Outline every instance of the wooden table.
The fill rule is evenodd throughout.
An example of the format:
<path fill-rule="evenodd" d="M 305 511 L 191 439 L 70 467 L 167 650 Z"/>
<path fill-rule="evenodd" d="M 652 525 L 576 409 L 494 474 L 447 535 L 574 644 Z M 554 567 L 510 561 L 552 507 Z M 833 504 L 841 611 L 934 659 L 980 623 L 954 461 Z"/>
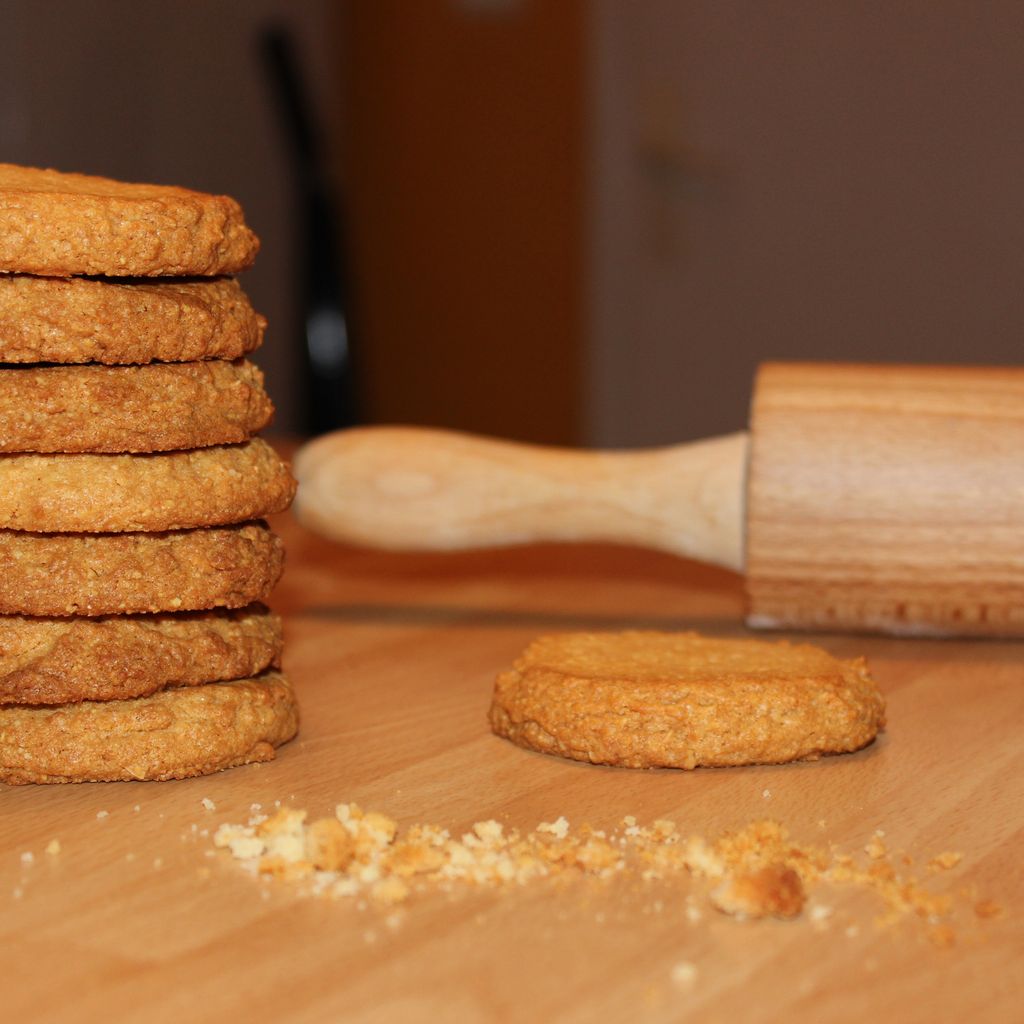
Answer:
<path fill-rule="evenodd" d="M 304 708 L 301 734 L 273 763 L 182 782 L 7 788 L 0 791 L 0 923 L 4 964 L 3 1019 L 11 1022 L 259 1019 L 293 1021 L 841 1021 L 1007 1021 L 1024 1019 L 1024 900 L 1021 863 L 1024 801 L 1024 644 L 822 636 L 818 640 L 838 655 L 866 654 L 889 702 L 889 731 L 859 754 L 788 766 L 682 772 L 610 770 L 524 752 L 488 733 L 485 717 L 492 679 L 535 634 L 560 629 L 642 627 L 741 635 L 742 591 L 736 576 L 648 552 L 614 547 L 546 547 L 444 556 L 382 554 L 327 544 L 285 519 L 276 524 L 289 542 L 289 565 L 274 603 L 286 615 L 288 668 Z M 297 898 L 285 884 L 260 885 L 201 833 L 279 800 L 320 816 L 347 800 L 388 813 L 401 823 L 434 822 L 458 832 L 486 817 L 526 830 L 559 817 L 611 828 L 626 815 L 673 818 L 684 831 L 710 835 L 770 815 L 804 841 L 831 841 L 856 854 L 878 828 L 891 848 L 925 859 L 948 848 L 964 852 L 963 864 L 933 881 L 939 890 L 972 887 L 1007 910 L 1000 920 L 964 923 L 951 950 L 929 944 L 922 924 L 878 930 L 872 922 L 879 907 L 853 893 L 829 895 L 835 913 L 826 921 L 739 923 L 710 909 L 694 924 L 682 911 L 691 883 L 579 882 L 433 897 L 410 903 L 397 916 L 348 901 Z M 696 965 L 693 984 L 672 980 L 681 961 Z M 43 852 L 52 837 L 60 841 L 59 855 Z"/>

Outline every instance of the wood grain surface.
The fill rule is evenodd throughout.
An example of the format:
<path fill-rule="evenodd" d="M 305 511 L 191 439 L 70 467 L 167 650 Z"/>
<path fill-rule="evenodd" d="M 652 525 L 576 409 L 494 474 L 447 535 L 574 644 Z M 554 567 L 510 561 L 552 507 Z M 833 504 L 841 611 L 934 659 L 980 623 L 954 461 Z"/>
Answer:
<path fill-rule="evenodd" d="M 800 628 L 869 628 L 905 635 L 1024 635 L 1024 459 L 1024 367 L 907 366 L 818 363 L 765 363 L 758 369 L 751 418 L 751 446 L 747 498 L 746 569 L 753 621 Z"/>
<path fill-rule="evenodd" d="M 273 763 L 182 782 L 0 789 L 0 937 L 5 975 L 2 1018 L 22 1022 L 263 1019 L 285 1021 L 853 1021 L 1016 1021 L 1024 1004 L 1024 912 L 1020 860 L 1024 798 L 1024 645 L 1018 642 L 911 640 L 817 634 L 814 640 L 841 656 L 866 654 L 889 702 L 889 731 L 861 753 L 790 766 L 679 772 L 606 769 L 526 753 L 488 733 L 485 717 L 493 678 L 531 638 L 545 631 L 581 628 L 697 628 L 714 635 L 741 635 L 742 589 L 738 576 L 635 548 L 553 546 L 459 554 L 382 554 L 330 544 L 281 519 L 290 562 L 275 602 L 286 621 L 286 667 L 303 701 L 302 733 Z M 863 893 L 835 890 L 812 897 L 835 908 L 827 921 L 740 923 L 709 908 L 695 924 L 682 912 L 694 882 L 587 881 L 415 898 L 397 916 L 349 901 L 300 899 L 283 883 L 260 884 L 201 834 L 278 800 L 323 816 L 342 800 L 383 811 L 404 824 L 432 821 L 457 833 L 484 817 L 526 830 L 564 814 L 573 825 L 615 826 L 624 815 L 673 818 L 683 831 L 710 835 L 768 816 L 785 823 L 800 841 L 832 842 L 857 855 L 878 828 L 892 850 L 907 850 L 919 865 L 946 849 L 963 852 L 963 863 L 929 883 L 939 891 L 973 890 L 1006 908 L 995 921 L 959 915 L 953 948 L 935 948 L 920 921 L 878 929 L 879 904 Z M 692 985 L 674 983 L 672 969 L 683 961 L 697 967 Z"/>

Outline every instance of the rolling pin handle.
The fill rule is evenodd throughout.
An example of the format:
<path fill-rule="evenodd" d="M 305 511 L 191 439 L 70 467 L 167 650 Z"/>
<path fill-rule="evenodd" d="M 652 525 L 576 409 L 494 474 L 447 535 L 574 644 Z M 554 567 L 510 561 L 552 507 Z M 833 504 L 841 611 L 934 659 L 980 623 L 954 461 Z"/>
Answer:
<path fill-rule="evenodd" d="M 448 550 L 549 541 L 602 541 L 642 545 L 739 570 L 742 566 L 743 506 L 748 439 L 745 432 L 656 450 L 591 452 L 541 447 L 486 439 L 449 431 L 391 427 L 371 427 L 332 432 L 305 445 L 296 456 L 295 471 L 300 483 L 296 506 L 298 517 L 307 527 L 336 540 L 392 549 Z"/>

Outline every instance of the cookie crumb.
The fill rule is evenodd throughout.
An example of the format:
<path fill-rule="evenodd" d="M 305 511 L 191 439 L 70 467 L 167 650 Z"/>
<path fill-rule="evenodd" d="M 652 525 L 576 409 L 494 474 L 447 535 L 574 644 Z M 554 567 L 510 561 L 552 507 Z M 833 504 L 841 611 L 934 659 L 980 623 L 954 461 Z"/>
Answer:
<path fill-rule="evenodd" d="M 963 858 L 963 854 L 959 852 L 949 851 L 945 851 L 932 858 L 928 863 L 928 868 L 933 871 L 943 871 L 950 870 L 960 864 Z"/>
<path fill-rule="evenodd" d="M 109 811 L 105 810 L 101 810 L 96 813 L 96 819 L 104 819 L 109 817 Z"/>
<path fill-rule="evenodd" d="M 738 873 L 730 876 L 711 892 L 711 903 L 722 912 L 739 917 L 759 918 L 769 916 L 791 918 L 801 914 L 805 900 L 805 894 L 799 875 L 792 869 L 780 863 L 773 863 L 751 873 Z"/>
<path fill-rule="evenodd" d="M 34 854 L 30 851 L 24 851 L 20 857 L 21 863 L 26 866 L 31 866 L 34 862 Z"/>
<path fill-rule="evenodd" d="M 213 800 L 207 797 L 203 797 L 200 802 L 204 809 L 211 812 L 216 809 L 216 805 Z"/>
<path fill-rule="evenodd" d="M 553 822 L 542 822 L 537 826 L 536 831 L 540 833 L 548 833 L 553 835 L 558 839 L 563 839 L 567 836 L 569 829 L 569 821 L 563 816 L 561 816 Z M 635 826 L 635 819 L 630 816 L 623 820 L 629 828 Z"/>
<path fill-rule="evenodd" d="M 1002 916 L 1004 912 L 1003 908 L 998 904 L 991 900 L 987 899 L 977 902 L 974 906 L 974 912 L 977 917 L 984 919 L 994 919 Z"/>
<path fill-rule="evenodd" d="M 61 852 L 61 845 L 57 837 L 50 840 L 45 849 L 46 855 L 55 856 Z"/>
<path fill-rule="evenodd" d="M 873 859 L 881 859 L 888 853 L 887 848 L 883 840 L 884 832 L 876 831 L 864 848 L 864 852 Z"/>
<path fill-rule="evenodd" d="M 824 922 L 831 918 L 834 912 L 834 908 L 830 906 L 821 904 L 815 904 L 808 909 L 808 916 L 811 921 L 819 923 Z"/>
<path fill-rule="evenodd" d="M 698 974 L 698 970 L 695 964 L 689 961 L 680 961 L 673 966 L 670 973 L 670 977 L 673 984 L 680 988 L 688 989 L 693 987 L 697 980 Z"/>

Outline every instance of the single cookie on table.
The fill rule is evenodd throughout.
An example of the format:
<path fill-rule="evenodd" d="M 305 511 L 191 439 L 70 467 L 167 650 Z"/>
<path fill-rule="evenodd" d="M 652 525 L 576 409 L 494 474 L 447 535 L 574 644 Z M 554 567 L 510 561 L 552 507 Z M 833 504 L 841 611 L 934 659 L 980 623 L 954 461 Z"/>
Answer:
<path fill-rule="evenodd" d="M 119 532 L 176 530 L 241 522 L 285 510 L 292 501 L 296 485 L 288 467 L 264 440 L 257 438 L 241 444 L 153 454 L 0 454 L 0 528 L 37 532 Z"/>
<path fill-rule="evenodd" d="M 233 360 L 259 348 L 267 325 L 265 319 L 255 312 L 238 282 L 230 278 L 183 280 L 95 280 L 84 278 L 51 278 L 12 274 L 0 276 L 0 363 L 143 364 L 156 361 L 185 362 L 215 358 Z"/>
<path fill-rule="evenodd" d="M 42 534 L 0 529 L 0 613 L 39 616 L 91 616 L 243 607 L 255 601 L 264 601 L 280 577 L 284 558 L 283 543 L 263 522 L 254 522 L 225 527 L 151 533 L 81 534 Z"/>
<path fill-rule="evenodd" d="M 103 701 L 146 696 L 166 687 L 187 686 L 253 676 L 280 665 L 282 638 L 281 619 L 259 603 L 240 610 L 98 617 L 38 618 L 12 615 L 0 616 L 0 704 L 58 704 L 84 700 Z"/>
<path fill-rule="evenodd" d="M 66 705 L 38 707 L 9 705 L 0 708 L 0 781 L 13 784 L 176 779 L 208 774 L 235 766 L 274 759 L 275 749 L 293 737 L 298 729 L 298 712 L 293 690 L 283 675 L 271 671 L 259 677 L 164 690 L 147 697 L 103 702 L 85 701 Z"/>
<path fill-rule="evenodd" d="M 200 362 L 130 366 L 67 365 L 6 367 L 0 378 L 0 452 L 73 453 L 144 453 L 188 449 L 243 442 L 251 437 L 270 421 L 274 409 L 263 387 L 263 375 L 255 365 L 246 361 L 209 360 Z"/>
<path fill-rule="evenodd" d="M 564 634 L 541 638 L 530 645 L 511 668 L 497 677 L 490 712 L 492 731 L 525 748 L 582 761 L 635 768 L 725 766 L 814 759 L 823 754 L 855 751 L 871 742 L 884 724 L 884 701 L 863 660 L 840 660 L 811 645 L 707 638 L 694 633 L 633 632 Z"/>
<path fill-rule="evenodd" d="M 252 265 L 259 247 L 258 239 L 246 225 L 240 205 L 229 197 L 198 192 L 173 186 L 127 183 L 95 176 L 0 163 L 0 271 L 61 277 L 81 274 L 115 276 L 210 276 L 236 273 Z"/>

